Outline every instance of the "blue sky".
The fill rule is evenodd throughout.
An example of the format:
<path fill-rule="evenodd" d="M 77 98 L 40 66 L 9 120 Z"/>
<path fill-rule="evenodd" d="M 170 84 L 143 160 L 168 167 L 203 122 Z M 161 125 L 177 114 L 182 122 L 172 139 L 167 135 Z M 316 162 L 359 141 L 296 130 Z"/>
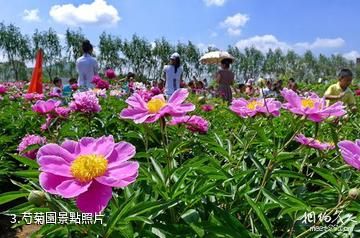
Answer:
<path fill-rule="evenodd" d="M 126 38 L 130 38 L 135 33 L 152 41 L 163 36 L 174 43 L 178 41 L 185 42 L 189 40 L 201 47 L 206 48 L 209 44 L 225 50 L 228 44 L 235 45 L 242 49 L 247 46 L 254 46 L 265 52 L 269 48 L 293 49 L 300 54 L 309 49 L 316 53 L 339 53 L 350 59 L 360 56 L 360 28 L 356 26 L 360 19 L 358 12 L 360 8 L 360 1 L 356 0 L 55 0 L 51 1 L 37 0 L 0 0 L 2 4 L 0 10 L 1 20 L 7 23 L 14 23 L 21 28 L 24 33 L 32 34 L 36 28 L 44 30 L 51 26 L 61 35 L 68 27 L 73 28 L 81 27 L 88 38 L 96 44 L 99 36 L 103 31 Z"/>

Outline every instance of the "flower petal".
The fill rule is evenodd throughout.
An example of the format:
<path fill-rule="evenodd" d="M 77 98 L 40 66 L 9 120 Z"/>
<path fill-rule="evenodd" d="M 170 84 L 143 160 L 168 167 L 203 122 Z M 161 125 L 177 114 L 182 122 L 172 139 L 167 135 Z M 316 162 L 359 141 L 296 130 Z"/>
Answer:
<path fill-rule="evenodd" d="M 76 202 L 77 205 L 80 211 L 84 213 L 99 213 L 105 209 L 112 196 L 112 188 L 108 186 L 106 186 L 94 181 L 91 185 L 88 190 L 77 197 Z"/>
<path fill-rule="evenodd" d="M 133 157 L 136 153 L 136 147 L 131 144 L 123 141 L 116 144 L 115 143 L 114 149 L 112 153 L 108 158 L 108 167 L 110 168 L 118 165 L 123 162 L 128 160 Z"/>
<path fill-rule="evenodd" d="M 40 157 L 37 160 L 40 166 L 40 170 L 43 172 L 53 173 L 52 174 L 71 178 L 72 177 L 73 177 L 70 171 L 70 163 L 61 158 L 62 157 L 51 155 L 44 155 Z"/>
<path fill-rule="evenodd" d="M 87 191 L 92 182 L 91 181 L 86 183 L 80 182 L 73 179 L 72 179 L 62 182 L 56 189 L 57 191 L 62 197 L 67 198 L 71 198 L 76 197 L 83 193 Z"/>
<path fill-rule="evenodd" d="M 41 186 L 46 192 L 57 195 L 60 195 L 57 191 L 56 189 L 60 184 L 66 180 L 70 179 L 69 178 L 60 176 L 45 172 L 41 172 L 39 178 L 39 182 Z"/>
<path fill-rule="evenodd" d="M 46 155 L 57 156 L 61 158 L 65 161 L 69 163 L 71 163 L 75 158 L 75 156 L 67 150 L 56 144 L 48 144 L 40 148 L 37 154 L 37 158 L 41 157 Z"/>
<path fill-rule="evenodd" d="M 96 178 L 96 179 L 99 183 L 112 187 L 124 187 L 135 181 L 138 175 L 138 171 L 139 165 L 137 162 L 123 162 L 122 164 L 115 167 L 110 168 L 105 174 L 106 175 Z"/>
<path fill-rule="evenodd" d="M 175 104 L 173 105 L 178 105 L 185 101 L 185 100 L 188 96 L 189 93 L 187 89 L 179 89 L 175 91 L 171 96 L 168 101 L 168 103 Z"/>

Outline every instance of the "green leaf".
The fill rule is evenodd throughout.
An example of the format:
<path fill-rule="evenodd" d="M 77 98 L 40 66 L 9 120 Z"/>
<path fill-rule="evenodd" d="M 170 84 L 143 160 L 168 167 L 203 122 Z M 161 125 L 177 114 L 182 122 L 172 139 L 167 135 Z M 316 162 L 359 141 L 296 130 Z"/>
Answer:
<path fill-rule="evenodd" d="M 40 173 L 40 171 L 36 170 L 23 170 L 25 171 L 20 171 L 12 172 L 12 174 L 17 176 L 25 178 L 25 179 L 30 178 L 38 178 Z"/>
<path fill-rule="evenodd" d="M 313 172 L 314 171 L 322 177 L 327 181 L 329 182 L 337 188 L 338 188 L 339 190 L 340 186 L 337 179 L 335 177 L 330 171 L 330 170 L 322 168 L 312 167 Z"/>
<path fill-rule="evenodd" d="M 32 168 L 39 168 L 39 166 L 36 161 L 32 160 L 28 158 L 24 157 L 14 154 L 9 154 L 10 156 L 23 164 L 28 166 Z"/>
<path fill-rule="evenodd" d="M 245 197 L 250 206 L 252 207 L 257 215 L 261 222 L 264 226 L 267 232 L 268 237 L 273 237 L 272 232 L 273 234 L 272 230 L 271 225 L 269 221 L 266 217 L 265 215 L 259 206 L 256 204 L 254 202 L 246 193 L 245 196 Z"/>
<path fill-rule="evenodd" d="M 0 195 L 0 205 L 7 203 L 19 198 L 28 196 L 29 193 L 20 191 L 13 191 L 15 192 L 10 192 L 4 193 Z"/>

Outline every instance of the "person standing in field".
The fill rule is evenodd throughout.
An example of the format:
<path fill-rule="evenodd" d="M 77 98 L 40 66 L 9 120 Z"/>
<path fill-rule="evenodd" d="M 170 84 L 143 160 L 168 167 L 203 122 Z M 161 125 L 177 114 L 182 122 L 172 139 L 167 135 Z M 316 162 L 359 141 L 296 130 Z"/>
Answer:
<path fill-rule="evenodd" d="M 94 84 L 92 82 L 94 76 L 98 74 L 98 64 L 95 58 L 93 56 L 92 58 L 93 47 L 88 39 L 82 42 L 82 44 L 83 56 L 77 59 L 76 64 L 76 68 L 79 76 L 78 77 L 78 84 L 80 88 L 80 89 L 85 90 L 94 88 Z"/>
<path fill-rule="evenodd" d="M 223 59 L 221 62 L 221 68 L 216 74 L 216 81 L 218 84 L 218 95 L 220 95 L 223 99 L 229 103 L 232 101 L 232 92 L 231 87 L 234 83 L 235 79 L 234 73 L 229 69 L 232 62 L 232 60 L 230 59 Z"/>
<path fill-rule="evenodd" d="M 170 56 L 170 64 L 165 66 L 163 70 L 163 78 L 165 82 L 165 96 L 169 98 L 176 90 L 180 88 L 180 83 L 182 80 L 182 76 L 183 70 L 181 66 L 180 55 L 177 53 L 175 53 Z"/>
<path fill-rule="evenodd" d="M 342 101 L 347 107 L 353 110 L 357 109 L 356 108 L 355 102 L 355 98 L 354 94 L 349 87 L 351 85 L 353 77 L 351 70 L 347 69 L 342 69 L 339 74 L 339 80 L 337 83 L 330 86 L 329 87 L 324 94 L 324 96 L 327 101 L 327 105 L 329 105 L 333 104 L 338 101 Z"/>

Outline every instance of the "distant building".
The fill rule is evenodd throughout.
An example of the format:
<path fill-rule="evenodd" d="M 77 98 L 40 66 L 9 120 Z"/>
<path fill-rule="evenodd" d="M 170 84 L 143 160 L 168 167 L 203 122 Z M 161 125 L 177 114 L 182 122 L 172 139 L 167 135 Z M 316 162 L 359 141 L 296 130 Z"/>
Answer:
<path fill-rule="evenodd" d="M 360 58 L 356 58 L 356 64 L 359 65 L 360 65 Z"/>

